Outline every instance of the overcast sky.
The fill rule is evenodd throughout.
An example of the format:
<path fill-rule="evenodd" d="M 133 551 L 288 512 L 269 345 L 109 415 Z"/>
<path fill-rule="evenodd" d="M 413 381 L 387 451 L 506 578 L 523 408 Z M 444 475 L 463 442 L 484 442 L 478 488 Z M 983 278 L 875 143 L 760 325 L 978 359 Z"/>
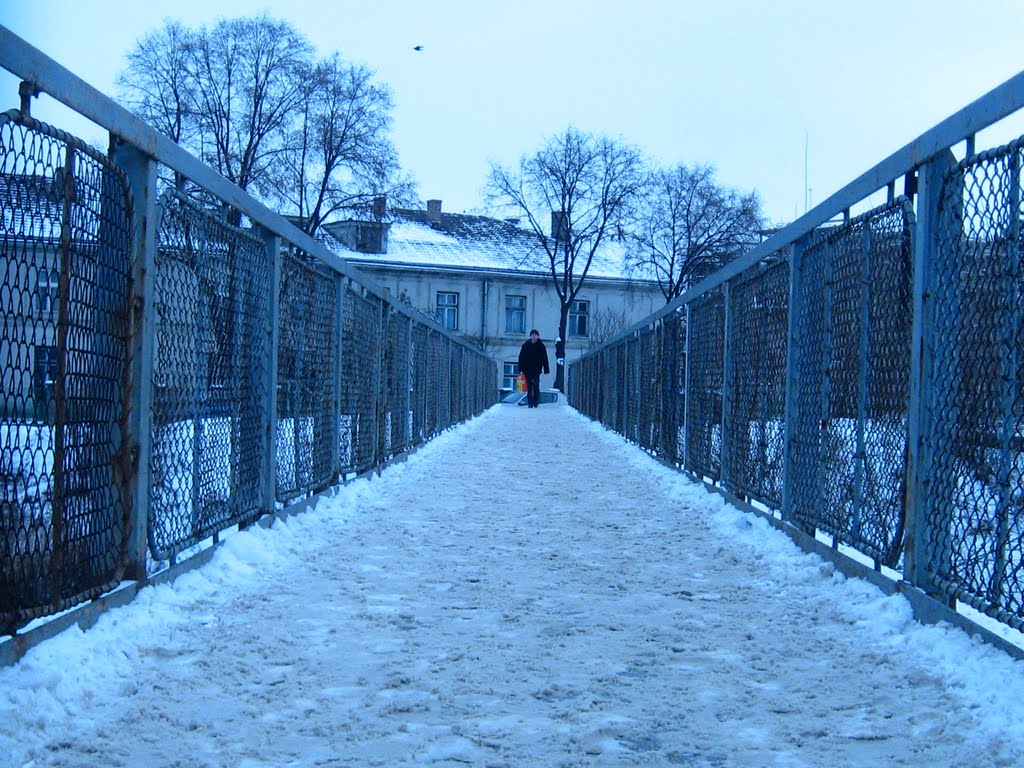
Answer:
<path fill-rule="evenodd" d="M 421 198 L 442 198 L 446 211 L 479 211 L 490 160 L 511 164 L 569 125 L 625 139 L 662 164 L 705 162 L 717 165 L 720 182 L 744 191 L 757 190 L 770 220 L 786 222 L 832 193 L 952 113 L 1024 69 L 1024 3 L 1019 0 L 854 0 L 842 3 L 823 0 L 650 0 L 565 2 L 530 0 L 502 3 L 479 0 L 334 0 L 330 2 L 235 0 L 177 0 L 171 3 L 119 0 L 0 0 L 0 22 L 102 91 L 113 95 L 115 74 L 124 67 L 124 55 L 144 33 L 172 16 L 191 26 L 261 12 L 290 20 L 325 55 L 333 51 L 371 68 L 393 91 L 395 102 L 393 137 L 404 166 L 418 181 Z M 9 76 L 0 80 L 0 109 L 17 105 L 16 83 Z M 999 142 L 1024 131 L 1019 120 L 991 136 Z M 33 114 L 47 121 L 46 106 L 40 102 Z"/>

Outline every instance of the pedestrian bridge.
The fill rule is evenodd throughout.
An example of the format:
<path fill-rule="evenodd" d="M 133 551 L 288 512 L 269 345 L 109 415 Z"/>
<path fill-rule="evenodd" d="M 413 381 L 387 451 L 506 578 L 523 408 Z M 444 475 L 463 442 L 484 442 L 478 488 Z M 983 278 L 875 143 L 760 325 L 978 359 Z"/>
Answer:
<path fill-rule="evenodd" d="M 950 628 L 924 627 L 913 621 L 910 605 L 805 553 L 758 515 L 746 513 L 567 407 L 494 407 L 378 475 L 354 481 L 303 514 L 229 536 L 211 562 L 105 616 L 87 633 L 55 638 L 0 674 L 0 746 L 16 765 L 94 765 L 557 766 L 823 766 L 1016 765 L 1024 739 L 1019 713 L 1024 675 L 1011 658 Z"/>
<path fill-rule="evenodd" d="M 517 411 L 490 414 L 497 388 L 496 365 L 476 348 L 415 313 L 334 254 L 0 26 L 0 66 L 24 80 L 21 108 L 0 115 L 2 258 L 0 364 L 5 391 L 0 454 L 4 485 L 0 529 L 0 655 L 8 663 L 71 623 L 89 624 L 105 610 L 210 559 L 224 536 L 291 516 L 421 448 L 486 410 L 491 427 L 520 418 Z M 979 149 L 976 136 L 1024 106 L 1024 72 L 943 122 L 666 307 L 568 367 L 568 398 L 573 407 L 686 476 L 768 521 L 839 568 L 907 598 L 918 618 L 960 624 L 1014 654 L 1019 650 L 973 620 L 988 617 L 1008 632 L 1024 624 L 1022 460 L 1021 140 Z M 592 495 L 573 482 L 589 468 L 573 440 L 554 430 L 533 442 L 561 473 L 541 489 L 565 518 L 592 513 Z M 111 131 L 111 150 L 105 154 L 31 116 L 32 95 L 41 91 Z M 504 454 L 507 475 L 523 455 L 522 441 L 509 435 Z M 659 483 L 643 479 L 629 492 L 658 499 Z M 500 503 L 497 471 L 481 489 Z M 731 544 L 722 539 L 716 559 L 730 559 Z M 652 532 L 664 511 L 651 503 Z M 171 174 L 188 184 L 160 185 Z"/>

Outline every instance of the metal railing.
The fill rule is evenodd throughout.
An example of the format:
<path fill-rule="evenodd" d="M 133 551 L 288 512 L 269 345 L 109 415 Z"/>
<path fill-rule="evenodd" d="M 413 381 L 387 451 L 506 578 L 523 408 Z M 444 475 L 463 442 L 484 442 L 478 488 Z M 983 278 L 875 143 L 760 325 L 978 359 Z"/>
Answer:
<path fill-rule="evenodd" d="M 0 66 L 28 82 L 22 94 L 43 91 L 111 132 L 111 149 L 105 154 L 29 115 L 30 99 L 0 117 L 0 373 L 5 388 L 0 433 L 0 634 L 14 634 L 28 622 L 102 596 L 126 580 L 145 581 L 191 548 L 225 531 L 292 510 L 327 488 L 375 468 L 490 406 L 498 393 L 497 363 L 390 298 L 386 290 L 0 26 Z M 167 190 L 157 180 L 172 175 L 186 183 Z"/>
<path fill-rule="evenodd" d="M 914 588 L 949 608 L 959 600 L 1017 629 L 1024 627 L 1024 252 L 1021 242 L 1023 138 L 986 152 L 975 152 L 976 134 L 1024 107 L 1024 72 L 929 131 L 728 267 L 570 366 L 570 400 L 579 410 L 717 489 L 782 521 L 780 527 L 823 538 L 868 560 L 876 571 L 894 568 L 893 586 Z M 884 192 L 887 201 L 855 217 L 850 212 Z"/>

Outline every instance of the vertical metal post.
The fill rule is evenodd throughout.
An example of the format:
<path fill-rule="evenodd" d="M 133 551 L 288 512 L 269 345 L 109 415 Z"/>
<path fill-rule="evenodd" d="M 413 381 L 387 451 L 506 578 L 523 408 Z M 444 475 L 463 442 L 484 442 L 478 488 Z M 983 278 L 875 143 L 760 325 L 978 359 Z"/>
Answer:
<path fill-rule="evenodd" d="M 789 520 L 793 517 L 794 449 L 796 442 L 802 436 L 796 435 L 796 423 L 798 416 L 800 383 L 798 368 L 799 355 L 802 351 L 800 333 L 799 315 L 802 304 L 802 274 L 803 254 L 809 238 L 805 236 L 793 243 L 790 256 L 789 306 L 786 359 L 784 421 L 783 492 L 781 515 L 783 520 Z"/>
<path fill-rule="evenodd" d="M 905 518 L 904 577 L 913 585 L 934 596 L 940 593 L 929 572 L 929 563 L 934 555 L 928 510 L 931 426 L 928 414 L 933 379 L 930 349 L 935 342 L 933 325 L 934 297 L 932 290 L 934 264 L 938 253 L 942 216 L 940 208 L 940 199 L 944 171 L 956 161 L 951 152 L 947 150 L 919 169 L 917 215 L 917 222 L 913 246 L 913 309 L 911 349 L 910 398 L 908 410 L 907 489 L 904 514 Z"/>
<path fill-rule="evenodd" d="M 151 498 L 151 472 L 153 405 L 153 377 L 155 373 L 157 317 L 154 306 L 157 275 L 156 258 L 159 223 L 157 211 L 157 171 L 155 161 L 133 146 L 117 141 L 114 151 L 115 162 L 124 170 L 134 202 L 131 226 L 132 232 L 131 359 L 128 419 L 128 432 L 122 437 L 126 442 L 123 488 L 130 494 L 126 505 L 130 507 L 128 527 L 125 579 L 140 580 L 146 578 L 146 567 Z"/>
<path fill-rule="evenodd" d="M 266 256 L 272 266 L 269 302 L 269 311 L 265 317 L 263 330 L 268 344 L 268 353 L 263 373 L 265 388 L 264 412 L 267 420 L 264 426 L 262 507 L 264 514 L 273 514 L 276 508 L 277 474 L 277 462 L 276 458 L 278 421 L 277 404 L 280 309 L 281 270 L 282 266 L 280 238 L 268 230 L 262 230 L 266 251 Z"/>

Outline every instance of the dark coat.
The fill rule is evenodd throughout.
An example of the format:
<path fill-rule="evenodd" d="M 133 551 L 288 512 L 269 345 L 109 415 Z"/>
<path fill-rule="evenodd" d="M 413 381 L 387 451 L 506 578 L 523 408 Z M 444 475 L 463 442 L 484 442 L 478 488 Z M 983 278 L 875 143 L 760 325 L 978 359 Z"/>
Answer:
<path fill-rule="evenodd" d="M 528 340 L 521 347 L 518 360 L 520 371 L 529 378 L 539 376 L 542 370 L 547 375 L 550 371 L 546 347 L 542 341 L 532 342 Z"/>

